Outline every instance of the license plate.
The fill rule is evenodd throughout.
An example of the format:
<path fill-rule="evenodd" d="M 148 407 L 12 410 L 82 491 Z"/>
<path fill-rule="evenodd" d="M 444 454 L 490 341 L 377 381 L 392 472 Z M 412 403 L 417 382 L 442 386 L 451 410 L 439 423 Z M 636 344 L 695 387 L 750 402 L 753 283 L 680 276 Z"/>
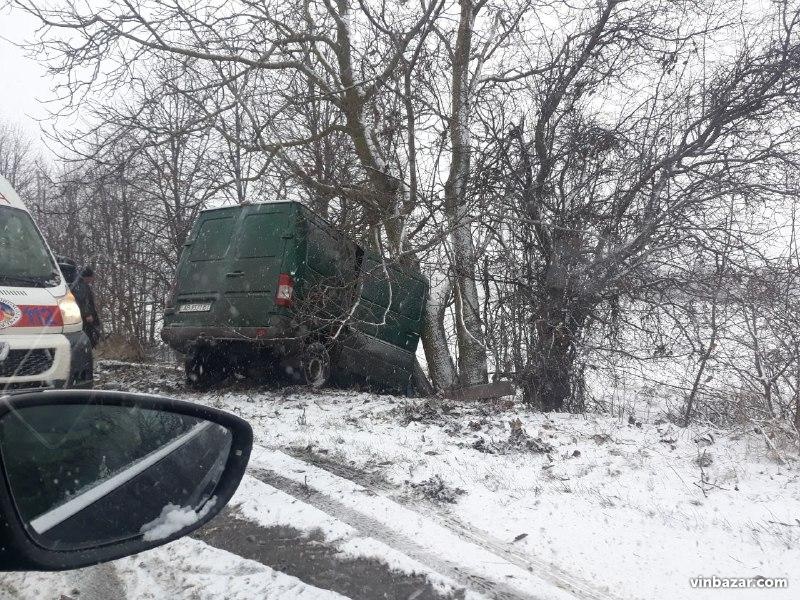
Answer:
<path fill-rule="evenodd" d="M 211 307 L 211 303 L 189 303 L 185 304 L 180 304 L 179 312 L 185 313 L 188 312 L 206 312 L 210 311 Z"/>

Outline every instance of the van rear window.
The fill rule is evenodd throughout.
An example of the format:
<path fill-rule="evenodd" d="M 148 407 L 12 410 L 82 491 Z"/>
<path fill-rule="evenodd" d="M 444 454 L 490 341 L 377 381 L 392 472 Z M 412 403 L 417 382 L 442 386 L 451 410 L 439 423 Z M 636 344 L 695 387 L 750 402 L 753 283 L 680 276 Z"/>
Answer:
<path fill-rule="evenodd" d="M 30 215 L 24 211 L 9 207 L 0 207 L 0 284 L 27 287 L 50 286 L 57 285 L 59 281 L 58 271 L 44 242 Z"/>
<path fill-rule="evenodd" d="M 270 257 L 279 255 L 282 251 L 281 226 L 284 222 L 281 213 L 259 213 L 246 215 L 242 227 L 242 235 L 239 245 L 238 258 Z"/>
<path fill-rule="evenodd" d="M 233 220 L 232 216 L 213 219 L 207 219 L 203 221 L 193 243 L 190 258 L 193 262 L 208 260 L 219 260 L 225 256 L 230 240 L 232 232 Z"/>

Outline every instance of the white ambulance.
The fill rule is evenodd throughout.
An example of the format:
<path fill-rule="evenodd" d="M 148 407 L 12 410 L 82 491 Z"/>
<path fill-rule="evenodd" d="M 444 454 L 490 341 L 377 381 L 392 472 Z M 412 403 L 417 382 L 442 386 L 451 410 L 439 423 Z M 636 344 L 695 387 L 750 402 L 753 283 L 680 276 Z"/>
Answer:
<path fill-rule="evenodd" d="M 93 375 L 92 349 L 88 339 L 83 331 L 80 310 L 51 252 L 26 207 L 6 179 L 0 176 L 0 395 L 9 390 L 58 387 L 91 387 Z"/>

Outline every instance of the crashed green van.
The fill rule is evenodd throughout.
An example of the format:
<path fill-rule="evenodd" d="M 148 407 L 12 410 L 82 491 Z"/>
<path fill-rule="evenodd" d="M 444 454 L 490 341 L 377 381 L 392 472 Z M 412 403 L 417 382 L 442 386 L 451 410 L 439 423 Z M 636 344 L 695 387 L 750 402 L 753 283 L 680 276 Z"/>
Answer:
<path fill-rule="evenodd" d="M 202 211 L 189 236 L 178 264 L 176 284 L 166 301 L 162 339 L 178 351 L 186 354 L 187 382 L 204 388 L 235 372 L 251 375 L 271 373 L 289 376 L 291 380 L 318 387 L 328 382 L 363 382 L 377 389 L 405 392 L 410 390 L 428 282 L 418 273 L 385 261 L 338 232 L 332 225 L 295 201 L 237 206 Z"/>

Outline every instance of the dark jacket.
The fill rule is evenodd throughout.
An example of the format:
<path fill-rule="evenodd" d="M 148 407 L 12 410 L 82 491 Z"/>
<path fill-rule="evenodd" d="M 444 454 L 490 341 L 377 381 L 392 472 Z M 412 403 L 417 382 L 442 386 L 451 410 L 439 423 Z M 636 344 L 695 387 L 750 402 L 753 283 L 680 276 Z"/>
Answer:
<path fill-rule="evenodd" d="M 101 325 L 92 288 L 82 277 L 79 277 L 71 286 L 71 290 L 80 309 L 83 322 L 83 328 L 95 346 L 100 337 Z M 87 322 L 88 316 L 92 316 L 92 323 Z"/>

